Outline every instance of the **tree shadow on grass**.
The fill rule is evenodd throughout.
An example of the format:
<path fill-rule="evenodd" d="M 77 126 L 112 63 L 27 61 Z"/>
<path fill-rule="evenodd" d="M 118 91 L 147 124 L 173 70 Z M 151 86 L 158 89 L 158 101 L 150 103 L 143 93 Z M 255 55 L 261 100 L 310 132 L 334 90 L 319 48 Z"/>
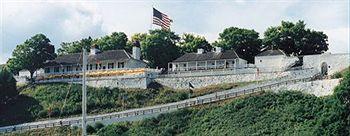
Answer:
<path fill-rule="evenodd" d="M 43 108 L 36 99 L 33 98 L 25 95 L 19 95 L 14 101 L 6 105 L 0 105 L 0 126 L 5 126 L 18 124 L 28 122 L 34 121 L 35 119 L 35 117 L 34 116 L 38 114 L 39 111 Z"/>

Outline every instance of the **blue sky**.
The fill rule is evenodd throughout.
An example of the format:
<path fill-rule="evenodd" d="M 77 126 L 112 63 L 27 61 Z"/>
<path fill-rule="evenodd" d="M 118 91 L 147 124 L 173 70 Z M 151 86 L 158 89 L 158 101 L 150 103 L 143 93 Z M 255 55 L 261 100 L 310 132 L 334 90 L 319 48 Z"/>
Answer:
<path fill-rule="evenodd" d="M 117 31 L 125 32 L 129 36 L 135 33 L 144 32 L 158 27 L 151 25 L 152 13 L 152 6 L 167 14 L 174 20 L 172 28 L 177 34 L 192 33 L 204 36 L 211 42 L 215 41 L 220 33 L 225 28 L 233 26 L 257 30 L 262 37 L 267 27 L 279 25 L 282 20 L 294 21 L 303 20 L 307 23 L 307 27 L 324 32 L 329 36 L 330 53 L 342 53 L 349 52 L 349 0 L 327 1 L 311 1 L 305 2 L 301 0 L 289 1 L 279 1 L 273 0 L 259 1 L 247 1 L 243 0 L 231 1 L 216 1 L 212 0 L 204 1 L 111 1 L 107 0 L 97 1 L 66 1 L 62 0 L 58 1 L 53 0 L 45 1 L 27 1 L 25 0 L 17 1 L 1 0 L 1 23 L 0 64 L 7 61 L 16 45 L 23 43 L 25 40 L 38 33 L 44 33 L 58 49 L 60 42 L 68 42 L 78 40 L 90 36 L 96 38 Z"/>

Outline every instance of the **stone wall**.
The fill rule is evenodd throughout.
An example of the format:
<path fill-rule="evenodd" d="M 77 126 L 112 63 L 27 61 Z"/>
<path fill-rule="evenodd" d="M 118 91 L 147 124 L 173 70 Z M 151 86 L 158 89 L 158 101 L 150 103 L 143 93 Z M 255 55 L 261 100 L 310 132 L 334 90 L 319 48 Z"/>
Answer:
<path fill-rule="evenodd" d="M 195 88 L 199 88 L 211 85 L 226 83 L 232 83 L 243 82 L 256 81 L 265 80 L 291 75 L 291 73 L 302 73 L 306 71 L 307 70 L 300 70 L 296 71 L 276 72 L 266 73 L 262 73 L 256 74 L 258 73 L 238 74 L 226 74 L 228 75 L 220 74 L 222 75 L 213 73 L 209 75 L 205 75 L 203 72 L 203 75 L 198 75 L 198 73 L 193 76 L 189 76 L 191 75 L 190 72 L 187 76 L 169 77 L 159 77 L 155 79 L 155 81 L 165 86 L 176 89 L 185 89 L 189 88 L 189 83 L 191 83 Z"/>
<path fill-rule="evenodd" d="M 311 68 L 313 67 L 320 72 L 322 63 L 326 63 L 328 67 L 328 75 L 331 75 L 335 73 L 348 67 L 349 67 L 349 54 L 333 54 L 325 53 L 327 54 L 313 55 L 307 55 L 303 57 L 303 68 Z"/>
<path fill-rule="evenodd" d="M 131 78 L 123 77 L 124 78 L 119 77 L 115 77 L 93 78 L 89 78 L 86 83 L 88 85 L 86 86 L 96 87 L 100 87 L 119 88 L 137 88 L 146 89 L 148 84 L 152 81 L 150 79 L 145 77 L 146 76 L 142 76 L 140 77 L 135 77 Z"/>
<path fill-rule="evenodd" d="M 339 84 L 341 79 L 327 79 L 323 80 L 319 80 L 308 82 L 299 82 L 294 84 L 290 84 L 285 86 L 275 87 L 270 90 L 274 90 L 272 91 L 276 92 L 290 90 L 301 91 L 308 94 L 312 94 L 319 97 L 322 96 L 332 95 L 333 93 L 334 88 Z"/>

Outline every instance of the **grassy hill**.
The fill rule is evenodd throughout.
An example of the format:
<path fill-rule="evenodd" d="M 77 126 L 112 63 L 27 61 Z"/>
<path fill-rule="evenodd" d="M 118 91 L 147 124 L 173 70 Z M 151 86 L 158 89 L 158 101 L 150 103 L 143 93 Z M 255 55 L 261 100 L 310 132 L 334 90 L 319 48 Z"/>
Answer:
<path fill-rule="evenodd" d="M 312 95 L 303 94 L 299 92 L 266 93 L 262 95 L 238 99 L 222 106 L 214 106 L 203 108 L 192 108 L 161 115 L 155 118 L 147 119 L 142 121 L 131 123 L 119 123 L 107 126 L 98 131 L 96 135 L 185 135 L 274 135 L 342 135 L 346 136 L 350 135 L 350 74 L 347 74 L 339 86 L 337 86 L 332 96 L 324 97 L 316 97 Z"/>
<path fill-rule="evenodd" d="M 131 123 L 119 123 L 107 126 L 98 131 L 97 135 L 173 135 L 258 135 L 333 135 L 349 135 L 349 124 L 344 120 L 342 113 L 338 111 L 337 106 L 331 98 L 318 98 L 314 96 L 302 94 L 297 92 L 285 92 L 276 94 L 272 93 L 267 93 L 261 96 L 254 96 L 249 98 L 236 100 L 223 106 L 213 107 L 201 109 L 188 109 L 175 112 L 168 114 L 164 114 L 156 118 L 148 119 L 139 122 Z"/>
<path fill-rule="evenodd" d="M 223 104 L 212 104 L 209 106 L 203 106 L 176 111 L 171 113 L 163 114 L 157 117 L 134 122 L 117 123 L 103 127 L 96 132 L 90 131 L 93 134 L 104 136 L 111 135 L 126 135 L 136 136 L 141 135 L 145 136 L 164 135 L 178 135 L 182 136 L 193 135 L 342 135 L 346 136 L 350 135 L 350 74 L 347 74 L 339 86 L 337 86 L 332 96 L 322 97 L 318 97 L 293 91 L 289 92 L 271 93 L 266 93 L 249 97 L 235 99 Z M 57 134 L 63 131 L 64 135 L 78 135 L 79 131 L 75 128 L 60 127 L 62 128 L 54 128 L 29 131 L 22 133 L 14 133 L 9 135 L 26 135 Z"/>
<path fill-rule="evenodd" d="M 73 84 L 58 83 L 56 84 L 44 84 L 33 86 L 23 86 L 19 87 L 20 93 L 16 100 L 9 104 L 0 106 L 0 118 L 0 126 L 15 124 L 51 118 L 59 118 L 71 116 L 77 116 L 81 114 L 81 85 Z M 185 90 L 175 90 L 155 84 L 152 85 L 152 88 L 146 89 L 121 89 L 115 88 L 111 89 L 107 88 L 96 88 L 88 87 L 87 91 L 88 113 L 91 114 L 105 113 L 125 110 L 127 109 L 136 108 L 177 101 L 185 99 L 192 95 L 192 97 L 205 94 L 212 92 L 223 90 L 245 85 L 250 83 L 234 83 L 230 84 L 224 84 L 211 86 L 197 89 L 190 95 L 189 91 Z"/>

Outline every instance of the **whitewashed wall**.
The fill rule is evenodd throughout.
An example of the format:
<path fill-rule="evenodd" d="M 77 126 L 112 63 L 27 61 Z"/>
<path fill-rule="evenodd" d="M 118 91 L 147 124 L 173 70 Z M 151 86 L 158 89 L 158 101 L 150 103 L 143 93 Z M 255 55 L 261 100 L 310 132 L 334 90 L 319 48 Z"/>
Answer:
<path fill-rule="evenodd" d="M 264 72 L 271 71 L 279 71 L 287 69 L 289 66 L 293 64 L 297 61 L 298 61 L 298 57 L 290 57 L 282 55 L 276 55 L 274 56 L 259 56 L 255 57 L 255 66 L 261 71 L 266 71 Z"/>
<path fill-rule="evenodd" d="M 348 67 L 349 67 L 349 54 L 322 54 L 318 55 L 307 55 L 303 57 L 303 68 L 311 68 L 313 67 L 319 71 L 321 71 L 321 65 L 323 62 L 327 63 L 328 67 L 328 73 L 329 75 L 333 74 L 338 71 L 342 70 Z"/>
<path fill-rule="evenodd" d="M 308 82 L 300 82 L 293 84 L 283 86 L 275 87 L 270 90 L 273 90 L 275 92 L 285 91 L 289 90 L 300 91 L 307 94 L 312 94 L 319 97 L 322 96 L 332 95 L 336 86 L 339 84 L 341 79 L 326 79 L 324 80 L 319 80 Z"/>

